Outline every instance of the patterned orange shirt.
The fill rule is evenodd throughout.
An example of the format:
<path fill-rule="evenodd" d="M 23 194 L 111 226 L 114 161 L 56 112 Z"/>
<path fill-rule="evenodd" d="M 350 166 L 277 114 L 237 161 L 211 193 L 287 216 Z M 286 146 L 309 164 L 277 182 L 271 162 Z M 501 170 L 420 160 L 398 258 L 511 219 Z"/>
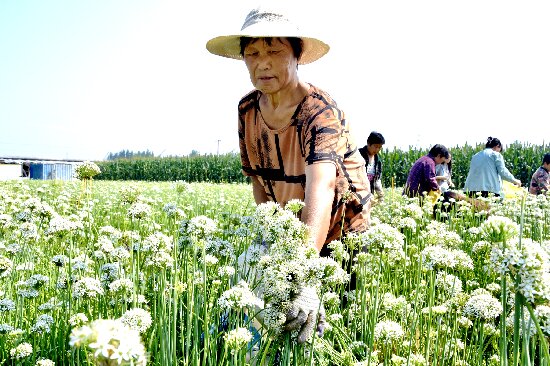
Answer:
<path fill-rule="evenodd" d="M 365 231 L 368 226 L 371 194 L 365 168 L 365 162 L 358 150 L 356 144 L 351 135 L 343 113 L 327 93 L 311 85 L 308 94 L 298 106 L 289 124 L 281 129 L 273 130 L 267 126 L 261 115 L 259 104 L 261 92 L 256 89 L 242 98 L 239 104 L 239 123 L 238 127 L 241 158 L 243 173 L 248 176 L 256 176 L 263 187 L 269 199 L 279 203 L 283 206 L 291 199 L 304 200 L 306 179 L 305 166 L 319 162 L 332 162 L 337 168 L 336 186 L 332 208 L 330 226 L 325 244 L 340 237 L 342 225 L 344 232 Z"/>

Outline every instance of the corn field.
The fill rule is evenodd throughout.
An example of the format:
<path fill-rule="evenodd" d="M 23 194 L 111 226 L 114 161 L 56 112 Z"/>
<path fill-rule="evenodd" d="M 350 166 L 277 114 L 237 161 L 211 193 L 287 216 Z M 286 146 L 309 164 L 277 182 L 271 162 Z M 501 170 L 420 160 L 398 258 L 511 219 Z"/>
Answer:
<path fill-rule="evenodd" d="M 241 171 L 240 161 L 238 155 L 234 154 L 226 154 L 222 155 L 209 155 L 186 157 L 123 159 L 112 161 L 95 162 L 101 169 L 102 173 L 95 178 L 99 180 L 123 180 L 146 181 L 176 181 L 181 180 L 189 182 L 232 183 L 244 183 L 246 180 Z"/>
<path fill-rule="evenodd" d="M 239 154 L 230 153 L 222 155 L 209 155 L 185 157 L 134 159 L 96 162 L 103 172 L 95 179 L 104 180 L 174 181 L 183 180 L 188 182 L 241 183 L 247 182 L 247 178 L 242 175 Z M 550 145 L 535 145 L 515 143 L 506 147 L 503 153 L 508 169 L 526 186 L 535 170 L 541 165 L 543 154 L 550 151 Z M 381 151 L 380 155 L 383 165 L 383 174 L 382 179 L 385 187 L 398 186 L 404 186 L 410 168 L 419 157 L 427 153 L 428 149 L 417 149 L 412 147 L 405 151 L 397 149 L 390 150 L 386 149 Z M 453 158 L 453 181 L 457 187 L 462 187 L 468 173 L 470 159 L 477 152 L 482 149 L 484 145 L 473 146 L 465 145 L 449 148 Z"/>

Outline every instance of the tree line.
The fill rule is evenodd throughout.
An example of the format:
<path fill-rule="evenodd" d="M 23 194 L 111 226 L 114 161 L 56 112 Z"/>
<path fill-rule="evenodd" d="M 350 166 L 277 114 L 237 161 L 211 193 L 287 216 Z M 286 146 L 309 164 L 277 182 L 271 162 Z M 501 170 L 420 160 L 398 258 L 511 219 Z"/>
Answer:
<path fill-rule="evenodd" d="M 125 149 L 127 150 L 122 150 L 116 153 L 113 153 L 109 152 L 106 158 L 106 160 L 111 161 L 121 159 L 125 159 L 146 158 L 151 158 L 155 157 L 153 152 L 148 150 L 144 151 L 138 151 L 136 152 L 132 151 Z"/>

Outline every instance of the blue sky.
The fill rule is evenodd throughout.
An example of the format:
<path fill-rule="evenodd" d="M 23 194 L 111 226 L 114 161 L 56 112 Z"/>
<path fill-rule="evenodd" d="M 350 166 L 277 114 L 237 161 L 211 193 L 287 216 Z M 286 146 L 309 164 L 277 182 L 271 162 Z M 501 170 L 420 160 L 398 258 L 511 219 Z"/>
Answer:
<path fill-rule="evenodd" d="M 203 46 L 210 37 L 238 30 L 254 1 L 137 1 L 1 0 L 0 5 L 0 156 L 103 160 L 109 152 L 149 150 L 158 155 L 184 155 L 194 150 L 204 153 L 237 151 L 236 106 L 239 98 L 251 89 L 244 63 L 210 55 Z M 385 135 L 388 147 L 429 146 L 438 143 L 452 146 L 482 142 L 490 135 L 498 137 L 506 144 L 516 140 L 538 144 L 549 141 L 550 101 L 550 1 L 412 1 L 408 0 L 352 2 L 302 1 L 298 3 L 284 0 L 283 5 L 292 4 L 295 15 L 302 19 L 305 29 L 312 29 L 332 46 L 329 54 L 314 64 L 301 66 L 300 77 L 328 91 L 344 110 L 359 145 L 365 144 L 369 132 L 376 129 Z"/>

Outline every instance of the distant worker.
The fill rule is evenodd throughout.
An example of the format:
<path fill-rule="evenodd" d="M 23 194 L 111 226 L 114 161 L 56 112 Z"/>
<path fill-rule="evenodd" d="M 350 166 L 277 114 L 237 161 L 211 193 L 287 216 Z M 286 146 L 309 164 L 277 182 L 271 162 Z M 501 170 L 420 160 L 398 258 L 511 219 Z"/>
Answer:
<path fill-rule="evenodd" d="M 506 167 L 504 159 L 502 155 L 503 148 L 499 138 L 488 137 L 484 150 L 477 153 L 472 157 L 469 170 L 463 190 L 473 197 L 479 195 L 483 197 L 487 197 L 491 194 L 495 196 L 503 196 L 502 184 L 502 180 L 508 181 L 521 188 L 521 181 L 515 178 Z"/>
<path fill-rule="evenodd" d="M 530 182 L 529 192 L 536 195 L 543 194 L 547 194 L 550 187 L 550 153 L 546 153 L 543 157 L 542 165 L 536 170 L 532 176 L 531 183 Z"/>
<path fill-rule="evenodd" d="M 450 154 L 447 148 L 440 144 L 435 144 L 427 154 L 421 157 L 414 163 L 409 172 L 407 180 L 404 189 L 403 194 L 412 197 L 423 197 L 424 194 L 429 195 L 433 192 L 436 194 L 440 194 L 440 189 L 436 180 L 435 167 L 437 164 L 441 164 L 449 158 Z"/>
<path fill-rule="evenodd" d="M 376 197 L 376 203 L 382 203 L 384 196 L 384 192 L 381 179 L 382 171 L 382 162 L 378 155 L 385 143 L 385 139 L 381 133 L 374 131 L 370 133 L 367 139 L 367 145 L 359 149 L 360 154 L 362 155 L 366 162 L 366 169 L 367 177 L 370 183 L 370 190 Z"/>
<path fill-rule="evenodd" d="M 443 193 L 454 187 L 454 183 L 453 183 L 451 178 L 452 174 L 452 158 L 450 152 L 448 157 L 442 164 L 437 164 L 435 168 L 436 176 L 436 180 L 438 183 L 441 193 Z"/>

